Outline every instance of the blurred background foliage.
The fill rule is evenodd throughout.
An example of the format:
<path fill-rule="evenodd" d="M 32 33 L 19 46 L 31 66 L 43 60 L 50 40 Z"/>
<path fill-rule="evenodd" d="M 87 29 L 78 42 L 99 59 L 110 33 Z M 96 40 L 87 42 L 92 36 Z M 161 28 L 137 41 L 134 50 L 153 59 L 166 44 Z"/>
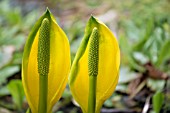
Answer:
<path fill-rule="evenodd" d="M 36 21 L 42 14 L 48 6 L 51 11 L 56 17 L 58 23 L 65 31 L 69 39 L 70 40 L 72 61 L 83 36 L 86 23 L 91 15 L 91 14 L 95 16 L 105 23 L 113 32 L 116 36 L 120 46 L 121 52 L 121 62 L 119 83 L 114 93 L 104 104 L 101 113 L 170 113 L 170 81 L 169 83 L 170 68 L 170 0 L 104 0 L 106 1 L 98 0 L 76 0 L 72 1 L 66 0 L 46 0 L 42 1 L 38 0 L 0 0 L 0 113 L 23 113 L 27 110 L 28 106 L 24 93 L 21 81 L 21 65 L 23 49 L 26 39 L 31 29 Z M 81 113 L 81 111 L 72 97 L 68 86 L 67 87 L 61 99 L 55 106 L 53 110 L 54 113 Z"/>

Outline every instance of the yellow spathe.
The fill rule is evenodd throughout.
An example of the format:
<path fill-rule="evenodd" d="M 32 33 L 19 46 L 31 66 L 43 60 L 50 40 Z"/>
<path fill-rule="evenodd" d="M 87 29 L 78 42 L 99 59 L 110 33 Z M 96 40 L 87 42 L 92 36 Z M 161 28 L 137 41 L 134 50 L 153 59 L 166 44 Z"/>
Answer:
<path fill-rule="evenodd" d="M 119 75 L 120 55 L 119 47 L 117 41 L 115 37 L 105 24 L 93 17 L 91 17 L 86 27 L 85 34 L 76 55 L 71 68 L 71 72 L 69 78 L 69 83 L 71 91 L 73 96 L 80 106 L 83 111 L 83 113 L 87 113 L 88 105 L 89 85 L 88 64 L 88 58 L 89 46 L 90 40 L 91 42 L 90 36 L 94 27 L 98 28 L 99 36 L 99 55 L 98 72 L 97 79 L 96 100 L 96 112 L 94 113 L 100 113 L 100 109 L 106 99 L 110 97 L 114 91 L 118 81 Z"/>
<path fill-rule="evenodd" d="M 59 27 L 51 13 L 50 13 L 48 9 L 45 14 L 38 20 L 30 34 L 26 43 L 24 50 L 23 58 L 22 63 L 22 80 L 27 100 L 32 112 L 33 113 L 38 113 L 39 91 L 39 84 L 38 63 L 37 59 L 38 49 L 38 44 L 39 30 L 41 23 L 44 18 L 48 18 L 50 21 L 50 60 L 48 78 L 48 86 L 47 113 L 51 113 L 53 105 L 58 101 L 62 94 L 65 88 L 67 81 L 70 68 L 70 48 L 68 40 L 65 34 L 60 27 Z"/>

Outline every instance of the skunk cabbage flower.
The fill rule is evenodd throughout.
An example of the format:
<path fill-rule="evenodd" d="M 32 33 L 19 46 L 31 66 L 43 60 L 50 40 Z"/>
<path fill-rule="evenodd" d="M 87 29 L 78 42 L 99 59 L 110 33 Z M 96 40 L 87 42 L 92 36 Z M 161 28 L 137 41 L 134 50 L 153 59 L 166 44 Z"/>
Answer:
<path fill-rule="evenodd" d="M 95 93 L 93 93 L 97 96 L 94 96 L 96 101 L 95 108 L 95 113 L 100 113 L 100 109 L 102 106 L 105 100 L 109 98 L 112 94 L 113 93 L 118 82 L 119 74 L 120 57 L 120 53 L 117 41 L 115 37 L 105 24 L 100 21 L 92 16 L 89 20 L 85 30 L 85 34 L 82 41 L 80 46 L 77 52 L 71 68 L 71 70 L 69 78 L 69 85 L 73 96 L 80 106 L 83 112 L 84 113 L 88 113 L 88 103 L 89 97 L 92 93 L 88 90 L 91 89 L 91 85 L 89 89 L 89 84 L 91 80 L 92 79 L 88 79 L 93 76 L 97 78 L 95 82 L 96 82 L 96 89 L 94 89 Z M 93 86 L 92 84 L 92 88 L 93 90 Z"/>
<path fill-rule="evenodd" d="M 46 110 L 42 112 L 45 113 L 51 113 L 53 105 L 58 101 L 62 94 L 65 88 L 67 82 L 69 70 L 70 70 L 70 49 L 68 40 L 65 34 L 56 22 L 53 16 L 48 9 L 47 10 L 43 16 L 37 21 L 28 38 L 25 46 L 24 51 L 22 63 L 22 80 L 24 89 L 28 103 L 30 107 L 32 113 L 40 113 L 41 110 L 39 110 L 39 104 L 44 104 L 45 109 L 41 107 L 41 108 Z M 42 82 L 41 80 L 42 77 Z"/>

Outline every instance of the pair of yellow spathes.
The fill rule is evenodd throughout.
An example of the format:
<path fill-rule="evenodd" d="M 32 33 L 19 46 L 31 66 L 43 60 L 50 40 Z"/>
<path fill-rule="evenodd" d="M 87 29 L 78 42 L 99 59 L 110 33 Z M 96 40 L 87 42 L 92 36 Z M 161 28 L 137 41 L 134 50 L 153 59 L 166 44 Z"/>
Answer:
<path fill-rule="evenodd" d="M 22 63 L 22 80 L 27 100 L 32 113 L 51 113 L 54 105 L 60 98 L 66 86 L 69 77 L 69 85 L 73 96 L 80 106 L 83 112 L 84 113 L 89 113 L 89 100 L 94 98 L 95 104 L 95 113 L 99 113 L 101 107 L 105 100 L 111 96 L 115 88 L 118 81 L 118 76 L 120 60 L 120 54 L 118 44 L 115 37 L 109 29 L 100 21 L 93 17 L 90 18 L 88 22 L 85 30 L 85 34 L 76 55 L 70 71 L 70 49 L 69 42 L 63 30 L 59 27 L 50 11 L 49 12 L 48 8 L 44 15 L 37 21 L 28 38 L 25 46 L 24 51 Z M 95 81 L 91 87 L 91 80 Z"/>

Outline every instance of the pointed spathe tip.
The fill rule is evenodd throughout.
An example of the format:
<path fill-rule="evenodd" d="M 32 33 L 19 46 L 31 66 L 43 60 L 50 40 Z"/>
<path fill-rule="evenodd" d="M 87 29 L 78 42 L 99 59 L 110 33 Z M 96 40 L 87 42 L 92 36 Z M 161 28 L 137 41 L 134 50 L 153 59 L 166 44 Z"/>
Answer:
<path fill-rule="evenodd" d="M 92 19 L 96 19 L 95 18 L 92 13 L 90 18 Z"/>
<path fill-rule="evenodd" d="M 51 13 L 48 7 L 46 7 L 46 13 Z"/>
<path fill-rule="evenodd" d="M 91 16 L 89 20 L 91 21 L 89 22 L 96 23 L 97 23 L 97 19 L 91 14 Z"/>
<path fill-rule="evenodd" d="M 49 9 L 50 8 L 46 7 L 46 11 L 49 11 Z"/>

